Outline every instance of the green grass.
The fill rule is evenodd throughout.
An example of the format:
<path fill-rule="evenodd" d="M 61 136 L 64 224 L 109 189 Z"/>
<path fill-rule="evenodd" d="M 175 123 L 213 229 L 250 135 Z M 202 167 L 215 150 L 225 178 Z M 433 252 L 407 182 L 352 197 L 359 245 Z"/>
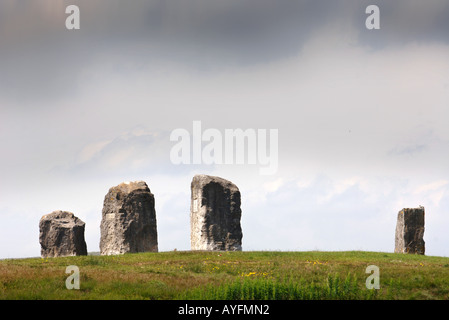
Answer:
<path fill-rule="evenodd" d="M 91 256 L 52 258 L 11 259 L 0 261 L 0 299 L 196 299 L 255 300 L 341 299 L 449 299 L 449 258 L 387 253 L 351 251 L 347 252 L 207 252 L 177 251 L 171 252 L 128 254 L 115 256 Z M 69 275 L 64 272 L 68 265 L 77 265 L 80 271 L 80 290 L 68 290 L 64 284 Z M 380 290 L 368 290 L 365 285 L 368 276 L 365 272 L 367 265 L 377 265 L 380 270 Z"/>

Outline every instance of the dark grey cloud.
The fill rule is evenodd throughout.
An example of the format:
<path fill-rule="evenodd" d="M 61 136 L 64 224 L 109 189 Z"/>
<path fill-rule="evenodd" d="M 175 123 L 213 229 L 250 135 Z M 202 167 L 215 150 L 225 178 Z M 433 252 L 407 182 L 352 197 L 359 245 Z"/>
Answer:
<path fill-rule="evenodd" d="M 435 42 L 449 43 L 449 2 L 436 0 L 430 1 L 405 0 L 393 1 L 384 0 L 372 1 L 363 0 L 360 5 L 365 8 L 369 4 L 375 4 L 379 6 L 381 19 L 381 26 L 380 30 L 372 31 L 362 27 L 360 30 L 359 40 L 360 44 L 376 49 L 381 49 L 390 46 L 401 46 L 412 42 L 420 44 Z M 364 24 L 365 16 L 360 15 L 355 19 L 357 25 Z"/>
<path fill-rule="evenodd" d="M 85 80 L 82 70 L 94 68 L 109 57 L 113 57 L 110 62 L 118 68 L 122 65 L 137 70 L 163 62 L 181 64 L 197 72 L 215 72 L 231 67 L 241 67 L 257 64 L 264 64 L 297 55 L 310 37 L 321 37 L 319 30 L 327 25 L 334 26 L 335 35 L 353 30 L 357 33 L 359 44 L 377 49 L 393 45 L 402 45 L 409 42 L 442 41 L 449 43 L 449 3 L 442 0 L 427 1 L 423 4 L 417 1 L 391 1 L 380 0 L 376 2 L 381 10 L 381 30 L 369 31 L 365 29 L 365 8 L 373 1 L 277 0 L 160 0 L 146 1 L 142 0 L 120 1 L 101 0 L 93 1 L 44 0 L 38 2 L 30 0 L 12 1 L 4 0 L 0 5 L 0 94 L 14 101 L 33 103 L 40 101 L 63 99 L 74 95 Z M 81 8 L 81 30 L 69 31 L 65 29 L 65 6 L 76 3 Z"/>

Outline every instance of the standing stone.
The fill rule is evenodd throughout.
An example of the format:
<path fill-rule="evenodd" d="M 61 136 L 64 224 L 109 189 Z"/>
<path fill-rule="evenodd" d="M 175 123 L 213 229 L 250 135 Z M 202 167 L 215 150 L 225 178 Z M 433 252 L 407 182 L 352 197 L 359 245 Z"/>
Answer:
<path fill-rule="evenodd" d="M 241 217 L 241 196 L 239 190 L 235 184 L 219 177 L 204 175 L 195 175 L 191 183 L 191 208 L 190 212 L 191 234 L 191 250 L 200 250 L 238 251 L 242 250 L 241 242 L 242 238 L 242 233 L 240 221 Z"/>
<path fill-rule="evenodd" d="M 423 239 L 424 231 L 425 212 L 424 207 L 420 206 L 419 208 L 405 208 L 399 211 L 397 221 L 395 241 L 395 253 L 400 253 L 425 254 L 425 243 Z"/>
<path fill-rule="evenodd" d="M 40 233 L 39 235 L 39 239 L 41 247 L 41 256 L 44 258 L 51 257 L 70 256 L 87 255 L 87 248 L 84 235 L 85 229 L 85 223 L 80 219 L 76 217 L 73 213 L 65 211 L 55 211 L 41 217 L 39 224 Z"/>
<path fill-rule="evenodd" d="M 104 204 L 102 212 L 100 248 L 101 255 L 113 255 L 126 253 L 145 252 L 158 252 L 157 232 L 157 228 L 154 196 L 144 181 L 138 181 L 136 182 L 128 182 L 122 183 L 117 186 L 110 188 L 104 199 Z"/>

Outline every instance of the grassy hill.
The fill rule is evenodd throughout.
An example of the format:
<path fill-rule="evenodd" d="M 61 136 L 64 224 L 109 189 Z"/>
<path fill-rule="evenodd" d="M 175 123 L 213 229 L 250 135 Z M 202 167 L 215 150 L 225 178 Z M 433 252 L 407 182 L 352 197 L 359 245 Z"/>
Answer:
<path fill-rule="evenodd" d="M 177 251 L 173 252 L 128 254 L 117 256 L 82 256 L 78 257 L 14 259 L 0 261 L 0 299 L 265 299 L 445 299 L 449 299 L 449 258 L 374 252 L 351 251 L 347 252 L 206 252 Z M 367 290 L 365 283 L 368 276 L 365 272 L 367 265 L 377 265 L 380 270 L 380 289 Z M 65 285 L 68 276 L 65 272 L 68 265 L 77 265 L 80 271 L 80 289 L 68 290 Z"/>

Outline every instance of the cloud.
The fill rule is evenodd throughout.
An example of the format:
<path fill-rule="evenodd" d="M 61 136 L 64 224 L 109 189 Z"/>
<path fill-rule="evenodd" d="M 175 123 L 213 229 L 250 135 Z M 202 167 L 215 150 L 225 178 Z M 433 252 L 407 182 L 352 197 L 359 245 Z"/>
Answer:
<path fill-rule="evenodd" d="M 441 202 L 445 196 L 449 195 L 449 185 L 448 187 L 449 181 L 447 180 L 437 180 L 432 182 L 420 185 L 414 189 L 412 194 L 420 198 L 428 204 L 438 207 Z"/>
<path fill-rule="evenodd" d="M 267 249 L 280 250 L 345 250 L 350 249 L 392 252 L 394 248 L 394 233 L 398 211 L 405 207 L 416 207 L 421 204 L 426 207 L 426 247 L 429 255 L 447 255 L 448 251 L 440 247 L 444 234 L 437 235 L 440 224 L 447 225 L 449 220 L 445 213 L 448 196 L 447 181 L 443 180 L 420 185 L 410 181 L 388 177 L 373 179 L 365 177 L 355 177 L 343 179 L 334 179 L 327 176 L 317 176 L 306 186 L 298 187 L 298 180 L 294 179 L 274 191 L 267 194 L 265 200 L 258 204 L 254 202 L 245 206 L 242 216 L 244 228 L 245 249 L 250 250 Z M 245 232 L 251 226 L 251 232 Z M 440 241 L 434 242 L 436 236 Z"/>
<path fill-rule="evenodd" d="M 423 2 L 418 0 L 406 1 L 381 1 L 375 4 L 379 6 L 381 13 L 381 27 L 382 33 L 370 32 L 367 30 L 361 30 L 360 42 L 374 49 L 380 49 L 393 46 L 402 46 L 411 43 L 424 43 L 441 42 L 447 45 L 449 41 L 448 35 L 444 30 L 448 29 L 449 6 L 447 2 L 443 1 L 435 1 Z"/>
<path fill-rule="evenodd" d="M 128 131 L 124 132 L 112 139 L 108 140 L 93 141 L 84 146 L 75 157 L 75 161 L 69 162 L 63 165 L 57 165 L 51 171 L 53 175 L 73 175 L 83 179 L 97 179 L 103 177 L 122 177 L 123 179 L 127 176 L 136 177 L 140 175 L 157 174 L 175 175 L 193 169 L 185 166 L 177 166 L 172 164 L 169 157 L 171 145 L 168 132 L 159 132 L 150 130 L 140 126 Z"/>
<path fill-rule="evenodd" d="M 448 5 L 445 1 L 412 2 L 378 2 L 381 12 L 381 30 L 371 32 L 364 29 L 366 1 L 255 1 L 142 1 L 79 1 L 82 22 L 80 32 L 65 31 L 63 7 L 71 1 L 42 0 L 38 3 L 34 1 L 1 1 L 0 6 L 0 125 L 2 216 L 16 214 L 9 227 L 36 248 L 35 223 L 22 227 L 19 220 L 38 221 L 41 215 L 57 209 L 72 211 L 89 222 L 89 236 L 95 248 L 99 236 L 98 221 L 104 195 L 109 187 L 128 180 L 146 180 L 155 194 L 162 249 L 188 248 L 189 183 L 194 173 L 206 173 L 223 176 L 240 186 L 242 197 L 245 249 L 353 249 L 355 245 L 368 249 L 391 251 L 396 212 L 403 207 L 422 205 L 426 206 L 430 253 L 447 254 L 443 224 L 449 223 L 444 213 L 449 201 L 447 190 L 449 149 L 448 104 L 449 44 L 447 36 Z M 169 133 L 178 127 L 191 131 L 193 120 L 202 120 L 203 128 L 230 129 L 279 129 L 279 170 L 274 176 L 260 177 L 257 166 L 241 165 L 202 166 L 171 164 Z"/>
<path fill-rule="evenodd" d="M 427 148 L 427 146 L 423 144 L 415 144 L 411 145 L 402 147 L 397 147 L 389 151 L 390 154 L 399 155 L 411 155 L 425 151 Z"/>
<path fill-rule="evenodd" d="M 100 141 L 92 143 L 84 147 L 81 151 L 78 156 L 77 163 L 81 164 L 91 160 L 91 159 L 97 155 L 108 145 L 112 142 L 111 140 L 108 140 L 104 141 Z"/>
<path fill-rule="evenodd" d="M 298 188 L 298 180 L 292 180 L 275 191 L 268 193 L 265 201 L 258 205 L 254 203 L 243 211 L 242 221 L 250 221 L 255 224 L 253 231 L 248 235 L 244 234 L 248 246 L 252 249 L 263 248 L 289 250 L 312 250 L 316 249 L 337 250 L 350 247 L 354 248 L 352 239 L 358 239 L 357 248 L 383 250 L 388 251 L 390 245 L 387 231 L 370 234 L 366 230 L 383 230 L 395 220 L 387 218 L 389 214 L 394 213 L 386 210 L 392 198 L 391 194 L 385 195 L 377 194 L 383 204 L 373 205 L 369 199 L 371 195 L 364 190 L 357 181 L 359 179 L 341 180 L 334 180 L 326 176 L 316 176 L 308 186 Z M 263 236 L 265 234 L 273 235 L 269 237 Z M 265 218 L 257 220 L 257 216 Z"/>
<path fill-rule="evenodd" d="M 43 102 L 42 108 L 82 92 L 83 83 L 89 80 L 85 71 L 96 66 L 100 61 L 111 59 L 116 68 L 135 71 L 145 67 L 166 64 L 188 67 L 194 72 L 213 74 L 229 69 L 272 63 L 296 56 L 313 37 L 323 42 L 335 39 L 343 39 L 349 34 L 354 34 L 353 45 L 379 48 L 400 47 L 413 43 L 425 44 L 432 42 L 448 44 L 449 5 L 443 0 L 426 1 L 424 5 L 415 0 L 412 8 L 408 1 L 381 2 L 382 28 L 379 32 L 368 32 L 364 27 L 365 11 L 368 1 L 357 3 L 345 0 L 335 1 L 270 1 L 266 0 L 226 1 L 226 5 L 219 1 L 193 0 L 150 1 L 134 0 L 124 4 L 119 1 L 78 1 L 82 17 L 82 28 L 74 33 L 65 29 L 65 7 L 72 3 L 68 1 L 41 0 L 38 4 L 30 0 L 20 1 L 3 1 L 1 5 L 0 34 L 0 66 L 3 72 L 0 76 L 1 92 L 12 108 L 30 108 L 38 101 Z M 327 26 L 334 30 L 332 37 L 317 35 L 317 31 Z"/>

